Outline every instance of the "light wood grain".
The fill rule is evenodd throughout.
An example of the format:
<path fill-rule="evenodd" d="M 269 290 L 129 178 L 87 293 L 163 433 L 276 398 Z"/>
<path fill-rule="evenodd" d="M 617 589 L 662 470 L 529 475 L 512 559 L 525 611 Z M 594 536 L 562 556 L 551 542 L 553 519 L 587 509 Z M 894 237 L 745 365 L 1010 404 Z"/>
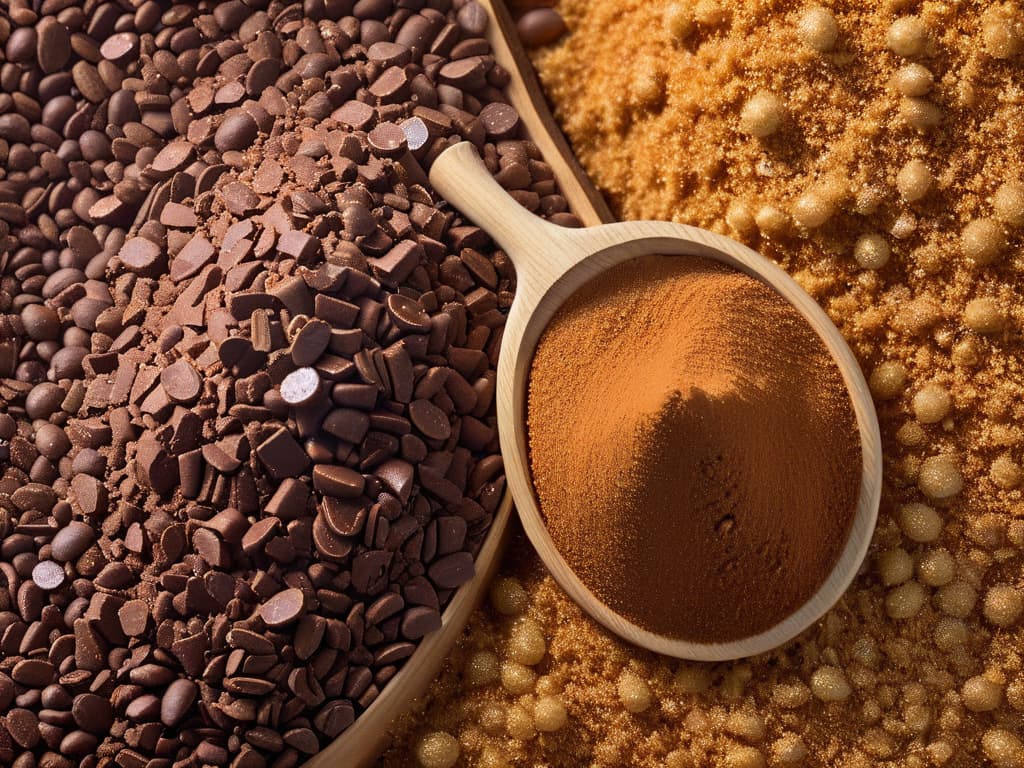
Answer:
<path fill-rule="evenodd" d="M 474 608 L 480 603 L 497 568 L 508 537 L 513 495 L 507 491 L 476 562 L 477 573 L 471 581 L 460 588 L 444 612 L 441 629 L 426 638 L 395 677 L 386 685 L 377 700 L 340 736 L 325 749 L 305 763 L 305 768 L 365 768 L 373 764 L 390 739 L 390 730 L 397 719 L 407 712 L 413 700 L 424 693 L 441 668 Z M 529 60 L 518 39 L 512 19 L 500 0 L 479 0 L 492 17 L 487 32 L 497 62 L 509 72 L 511 79 L 506 91 L 510 103 L 516 107 L 528 136 L 538 145 L 572 211 L 584 224 L 593 225 L 612 220 L 612 215 L 603 198 L 590 182 L 575 159 L 549 111 Z"/>
<path fill-rule="evenodd" d="M 626 640 L 659 653 L 693 660 L 716 661 L 756 655 L 781 645 L 811 625 L 839 599 L 854 577 L 866 553 L 876 520 L 881 488 L 881 441 L 873 402 L 858 363 L 839 332 L 816 302 L 784 271 L 746 246 L 721 235 L 681 224 L 647 221 L 614 223 L 586 229 L 564 229 L 531 215 L 506 193 L 489 174 L 472 145 L 464 142 L 448 149 L 435 162 L 430 175 L 433 187 L 472 221 L 486 230 L 510 257 L 517 269 L 517 293 L 506 323 L 498 368 L 497 391 L 498 424 L 507 480 L 526 533 L 559 585 L 597 621 Z M 628 259 L 647 254 L 697 255 L 723 262 L 768 284 L 795 307 L 818 334 L 838 364 L 851 397 L 862 444 L 863 461 L 860 494 L 852 530 L 833 572 L 807 603 L 776 626 L 756 636 L 721 644 L 694 643 L 651 633 L 621 617 L 595 597 L 565 563 L 548 534 L 535 497 L 529 473 L 525 411 L 528 373 L 533 353 L 543 329 L 566 298 L 594 276 Z"/>

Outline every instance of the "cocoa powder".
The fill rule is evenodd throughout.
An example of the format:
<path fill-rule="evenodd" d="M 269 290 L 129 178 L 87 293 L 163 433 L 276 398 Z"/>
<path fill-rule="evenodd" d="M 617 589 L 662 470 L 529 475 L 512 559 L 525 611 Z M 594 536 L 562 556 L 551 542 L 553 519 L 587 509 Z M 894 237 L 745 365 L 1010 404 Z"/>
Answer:
<path fill-rule="evenodd" d="M 620 615 L 654 633 L 701 642 L 727 641 L 754 635 L 775 625 L 806 602 L 824 581 L 842 551 L 855 511 L 860 480 L 861 449 L 850 399 L 839 370 L 820 339 L 798 312 L 768 286 L 733 269 L 699 258 L 650 256 L 619 265 L 585 286 L 559 310 L 541 339 L 532 365 L 528 403 L 529 448 L 534 483 L 546 524 L 559 551 L 588 588 Z"/>

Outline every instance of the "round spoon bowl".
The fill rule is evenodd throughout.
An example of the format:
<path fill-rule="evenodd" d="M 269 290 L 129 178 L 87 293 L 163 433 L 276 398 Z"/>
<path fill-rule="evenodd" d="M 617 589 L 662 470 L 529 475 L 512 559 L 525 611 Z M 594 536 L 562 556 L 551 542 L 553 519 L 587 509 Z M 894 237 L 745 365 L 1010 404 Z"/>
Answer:
<path fill-rule="evenodd" d="M 824 311 L 785 271 L 742 244 L 723 236 L 687 225 L 650 221 L 622 222 L 581 229 L 562 228 L 527 212 L 495 182 L 472 145 L 462 141 L 438 156 L 429 175 L 433 187 L 503 248 L 518 270 L 516 295 L 505 326 L 498 369 L 497 402 L 499 434 L 507 481 L 526 533 L 555 580 L 592 618 L 631 643 L 666 655 L 698 661 L 720 661 L 756 655 L 780 646 L 810 626 L 837 602 L 855 576 L 865 556 L 875 526 L 881 491 L 881 440 L 872 398 L 854 355 Z M 770 286 L 799 312 L 821 339 L 838 367 L 851 398 L 862 449 L 861 482 L 857 506 L 845 546 L 824 583 L 801 607 L 774 626 L 756 635 L 722 643 L 700 643 L 653 633 L 624 618 L 595 596 L 571 569 L 553 543 L 537 501 L 530 474 L 526 422 L 526 400 L 529 372 L 536 346 L 545 328 L 566 299 L 597 275 L 625 261 L 648 254 L 698 256 L 721 262 Z"/>

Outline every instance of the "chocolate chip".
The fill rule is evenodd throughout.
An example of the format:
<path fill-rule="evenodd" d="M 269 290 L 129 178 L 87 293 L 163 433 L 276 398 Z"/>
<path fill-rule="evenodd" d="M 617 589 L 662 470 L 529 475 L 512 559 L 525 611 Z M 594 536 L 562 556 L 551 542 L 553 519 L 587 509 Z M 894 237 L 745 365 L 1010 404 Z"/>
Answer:
<path fill-rule="evenodd" d="M 32 569 L 32 581 L 41 589 L 47 591 L 52 591 L 57 589 L 65 582 L 66 576 L 64 569 L 59 563 L 52 561 L 41 561 Z"/>
<path fill-rule="evenodd" d="M 326 495 L 337 498 L 357 498 L 362 494 L 365 484 L 363 476 L 353 470 L 343 466 L 319 464 L 314 467 L 313 474 L 314 487 L 320 492 Z"/>
<path fill-rule="evenodd" d="M 381 157 L 396 158 L 405 153 L 408 148 L 406 135 L 402 128 L 394 123 L 388 122 L 381 122 L 369 132 L 367 139 L 371 149 L 375 154 Z"/>
<path fill-rule="evenodd" d="M 252 145 L 258 134 L 258 126 L 254 118 L 245 109 L 239 109 L 229 114 L 218 127 L 214 137 L 214 145 L 222 152 L 245 149 Z"/>
<path fill-rule="evenodd" d="M 288 374 L 281 383 L 280 388 L 281 396 L 285 403 L 295 406 L 303 405 L 312 401 L 322 390 L 322 383 L 319 375 L 315 369 L 310 367 L 302 367 Z"/>
<path fill-rule="evenodd" d="M 291 355 L 294 362 L 297 366 L 309 366 L 314 364 L 327 349 L 331 338 L 331 328 L 327 323 L 319 320 L 311 320 L 302 327 L 296 335 L 291 345 Z"/>
<path fill-rule="evenodd" d="M 189 404 L 195 401 L 202 389 L 202 378 L 192 365 L 186 359 L 180 359 L 160 372 L 160 383 L 170 400 L 183 404 Z"/>
<path fill-rule="evenodd" d="M 289 624 L 299 618 L 305 610 L 305 597 L 301 590 L 296 588 L 291 588 L 277 593 L 261 606 L 259 612 L 264 622 L 270 627 L 277 628 Z"/>

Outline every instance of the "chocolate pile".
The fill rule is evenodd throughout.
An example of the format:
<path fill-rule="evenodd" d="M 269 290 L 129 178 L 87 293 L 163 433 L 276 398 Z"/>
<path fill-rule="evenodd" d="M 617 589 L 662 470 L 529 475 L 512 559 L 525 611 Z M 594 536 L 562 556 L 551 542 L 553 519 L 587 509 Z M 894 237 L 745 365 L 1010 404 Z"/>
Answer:
<path fill-rule="evenodd" d="M 45 1 L 12 3 L 0 17 L 0 239 L 0 696 L 0 764 L 22 768 L 75 766 L 295 766 L 341 733 L 369 706 L 426 634 L 437 628 L 446 600 L 466 579 L 505 487 L 493 412 L 496 357 L 515 280 L 510 263 L 488 238 L 433 195 L 424 170 L 451 142 L 474 142 L 499 181 L 525 206 L 567 226 L 577 223 L 500 90 L 509 80 L 482 37 L 487 15 L 473 0 L 321 0 L 289 5 L 259 0 L 179 4 Z"/>

